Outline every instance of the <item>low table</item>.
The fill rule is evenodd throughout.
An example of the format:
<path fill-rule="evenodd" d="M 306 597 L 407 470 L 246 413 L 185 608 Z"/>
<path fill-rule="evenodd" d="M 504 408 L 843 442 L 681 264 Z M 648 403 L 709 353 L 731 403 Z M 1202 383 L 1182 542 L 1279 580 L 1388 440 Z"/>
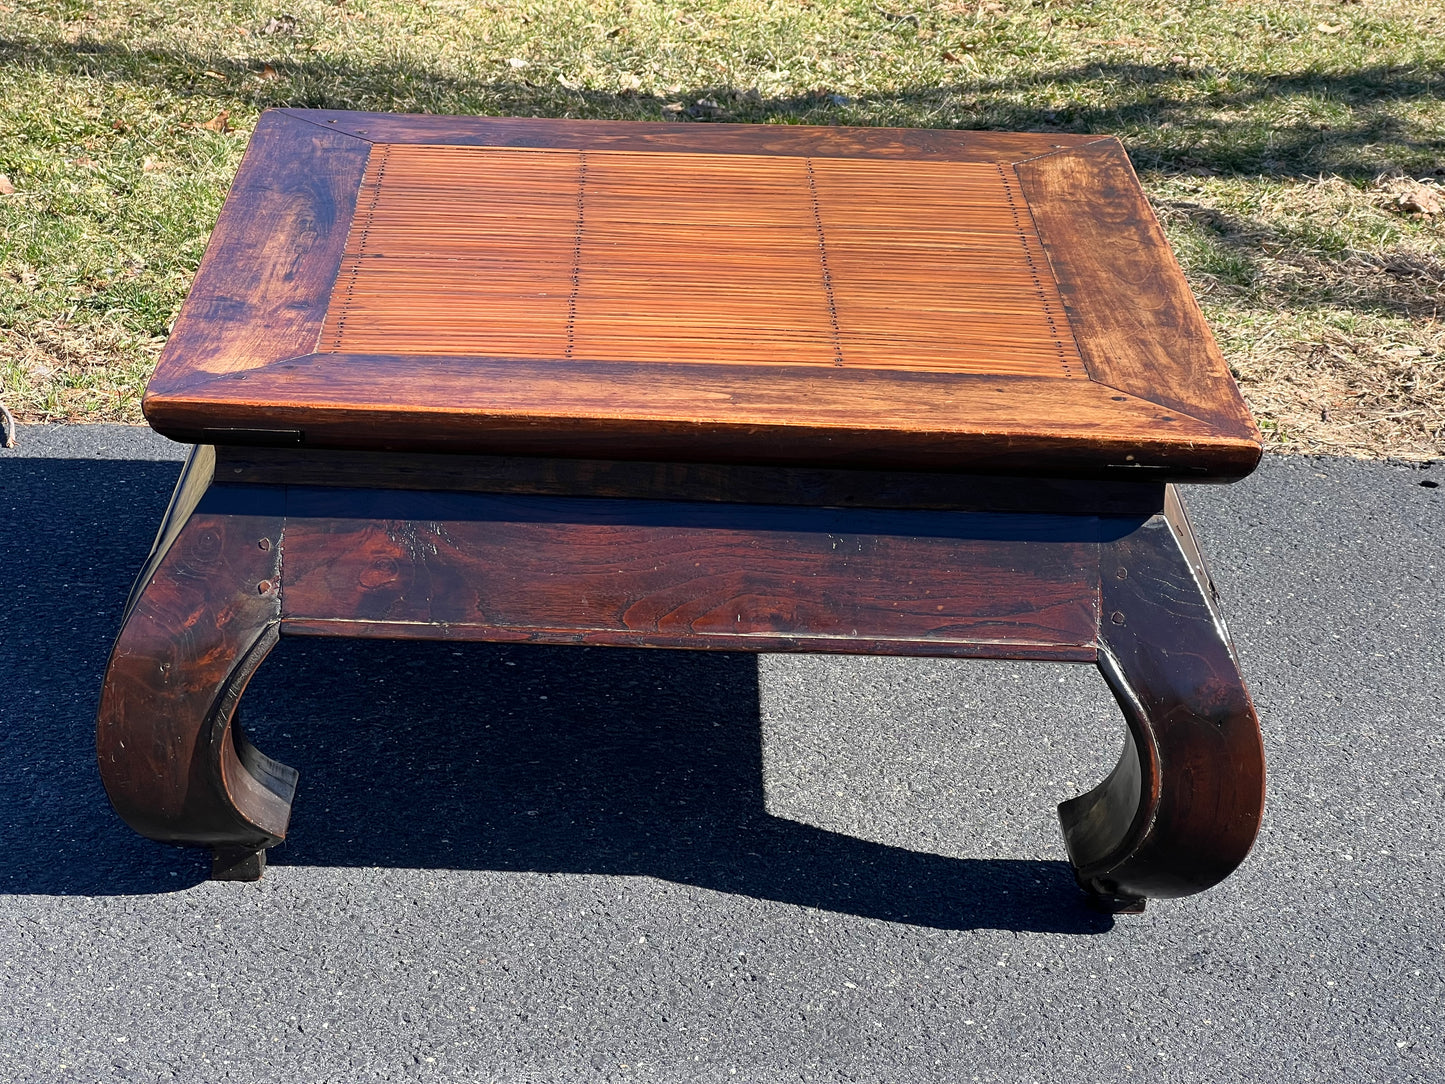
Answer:
<path fill-rule="evenodd" d="M 959 656 L 1097 663 L 1128 721 L 1124 754 L 1107 780 L 1058 809 L 1077 880 L 1099 905 L 1120 911 L 1213 886 L 1244 859 L 1259 827 L 1265 778 L 1260 733 L 1212 588 L 1172 482 L 1235 480 L 1257 464 L 1260 438 L 1116 139 L 1069 135 L 423 117 L 280 109 L 262 116 L 143 405 L 157 431 L 196 446 L 129 603 L 104 682 L 97 729 L 101 777 L 119 815 L 149 838 L 212 849 L 214 877 L 254 879 L 287 827 L 297 773 L 257 751 L 240 732 L 236 709 L 249 678 L 282 635 L 379 636 L 730 650 Z"/>

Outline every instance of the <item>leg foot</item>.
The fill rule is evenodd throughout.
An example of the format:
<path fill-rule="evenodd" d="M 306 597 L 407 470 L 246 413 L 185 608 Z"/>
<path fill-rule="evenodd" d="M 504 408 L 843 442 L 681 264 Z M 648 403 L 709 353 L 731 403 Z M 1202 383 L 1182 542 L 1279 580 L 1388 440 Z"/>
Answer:
<path fill-rule="evenodd" d="M 1079 885 L 1106 906 L 1111 901 L 1188 895 L 1206 889 L 1230 874 L 1248 854 L 1259 828 L 1264 799 L 1264 759 L 1258 721 L 1238 669 L 1237 661 L 1181 505 L 1171 487 L 1164 512 L 1124 539 L 1105 546 L 1101 562 L 1101 613 L 1098 664 L 1125 714 L 1129 729 L 1122 757 L 1110 776 L 1091 792 L 1061 804 L 1059 814 Z"/>
<path fill-rule="evenodd" d="M 168 843 L 212 848 L 219 855 L 254 854 L 284 838 L 296 779 L 295 771 L 261 754 L 245 739 L 235 718 L 246 683 L 277 641 L 280 615 L 279 558 L 283 521 L 280 489 L 211 486 L 212 450 L 199 447 L 188 461 L 155 547 L 132 593 L 104 681 L 97 724 L 98 760 L 106 790 L 119 815 L 141 834 Z"/>
<path fill-rule="evenodd" d="M 1094 910 L 1107 914 L 1141 914 L 1145 912 L 1147 900 L 1143 897 L 1128 895 L 1108 895 L 1091 892 L 1086 892 L 1087 903 Z"/>
<path fill-rule="evenodd" d="M 222 880 L 252 882 L 261 879 L 266 863 L 266 853 L 264 849 L 256 850 L 237 848 L 218 847 L 212 849 L 212 866 L 210 876 L 210 880 Z"/>

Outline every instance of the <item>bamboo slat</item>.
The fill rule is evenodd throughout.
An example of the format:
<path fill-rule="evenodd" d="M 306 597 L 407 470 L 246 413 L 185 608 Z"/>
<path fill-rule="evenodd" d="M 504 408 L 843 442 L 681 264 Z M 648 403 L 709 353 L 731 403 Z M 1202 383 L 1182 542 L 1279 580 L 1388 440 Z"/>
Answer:
<path fill-rule="evenodd" d="M 906 165 L 857 159 L 398 145 L 377 145 L 368 164 L 318 349 L 330 353 L 510 357 L 534 359 L 832 366 L 1088 378 L 1039 239 L 1011 170 L 993 164 L 913 161 Z"/>

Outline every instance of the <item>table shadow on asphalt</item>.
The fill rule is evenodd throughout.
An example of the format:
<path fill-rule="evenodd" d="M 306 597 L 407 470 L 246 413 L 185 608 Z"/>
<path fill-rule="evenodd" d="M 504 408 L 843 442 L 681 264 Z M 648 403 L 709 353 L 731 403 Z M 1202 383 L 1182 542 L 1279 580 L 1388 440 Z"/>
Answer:
<path fill-rule="evenodd" d="M 259 672 L 243 705 L 247 727 L 261 749 L 301 770 L 289 841 L 272 853 L 273 864 L 474 869 L 649 876 L 757 898 L 942 929 L 976 928 L 1086 934 L 1106 932 L 1114 921 L 1086 908 L 1064 861 L 953 858 L 870 842 L 770 815 L 764 797 L 757 661 L 748 655 L 494 645 L 285 639 Z M 0 668 L 10 689 L 0 696 L 0 729 L 7 751 L 0 768 L 0 817 L 6 854 L 0 892 L 93 895 L 155 893 L 192 887 L 205 877 L 204 855 L 151 843 L 135 835 L 110 811 L 93 759 L 93 714 L 99 683 L 129 583 L 144 556 L 178 470 L 171 462 L 31 458 L 7 462 L 0 484 L 12 512 L 37 518 L 10 528 L 45 545 L 0 565 L 0 596 L 12 601 L 0 637 Z"/>

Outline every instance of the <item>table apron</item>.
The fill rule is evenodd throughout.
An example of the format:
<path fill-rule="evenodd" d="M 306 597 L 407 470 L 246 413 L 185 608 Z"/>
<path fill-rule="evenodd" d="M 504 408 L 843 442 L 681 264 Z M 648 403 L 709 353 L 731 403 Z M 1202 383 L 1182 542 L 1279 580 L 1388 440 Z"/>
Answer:
<path fill-rule="evenodd" d="M 283 634 L 479 640 L 725 650 L 968 656 L 1094 661 L 1098 631 L 1100 539 L 1122 530 L 1107 517 L 725 506 L 618 500 L 447 494 L 386 495 L 295 487 L 288 497 L 280 570 Z"/>

